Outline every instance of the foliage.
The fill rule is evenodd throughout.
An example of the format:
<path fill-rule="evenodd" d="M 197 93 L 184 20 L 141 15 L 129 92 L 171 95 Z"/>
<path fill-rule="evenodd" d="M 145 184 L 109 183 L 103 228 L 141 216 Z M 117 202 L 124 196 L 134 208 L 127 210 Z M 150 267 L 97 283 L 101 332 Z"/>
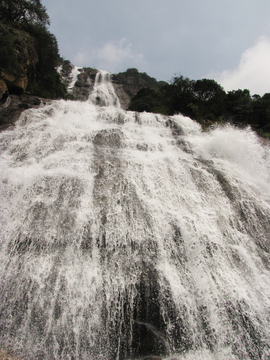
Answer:
<path fill-rule="evenodd" d="M 35 48 L 37 52 L 39 61 L 36 66 L 34 73 L 30 75 L 27 90 L 36 95 L 49 98 L 54 98 L 65 97 L 67 92 L 65 85 L 61 82 L 61 78 L 56 69 L 59 59 L 59 53 L 57 41 L 54 35 L 49 32 L 47 28 L 49 24 L 49 17 L 44 6 L 41 4 L 40 0 L 1 0 L 0 5 L 0 21 L 13 26 L 11 27 L 19 28 L 30 34 L 36 41 Z M 14 49 L 12 50 L 13 45 L 8 36 L 1 36 L 0 43 L 3 53 L 3 57 L 1 56 L 0 66 L 7 70 L 18 71 L 19 66 Z"/>
<path fill-rule="evenodd" d="M 262 96 L 264 97 L 258 97 L 254 100 L 253 101 L 253 111 L 254 117 L 253 115 L 254 122 L 260 126 L 260 127 L 264 128 L 268 127 L 270 131 L 270 93 L 267 93 Z"/>
<path fill-rule="evenodd" d="M 60 98 L 65 97 L 66 93 L 66 88 L 62 82 L 61 83 L 61 78 L 56 69 L 58 63 L 59 57 L 58 45 L 55 36 L 48 31 L 42 26 L 35 25 L 31 30 L 31 34 L 38 39 L 38 43 L 36 49 L 38 53 L 39 58 L 39 62 L 37 64 L 35 77 L 31 78 L 29 81 L 28 91 L 36 93 L 35 94 L 43 97 L 54 98 Z"/>
<path fill-rule="evenodd" d="M 182 75 L 178 77 L 176 75 L 171 81 L 171 83 L 164 86 L 161 90 L 163 96 L 166 100 L 168 107 L 169 114 L 172 115 L 176 113 L 182 113 L 188 116 L 192 117 L 193 113 L 192 108 L 188 105 L 194 102 L 193 92 L 194 80 L 190 80 L 189 78 L 184 78 Z"/>
<path fill-rule="evenodd" d="M 132 100 L 129 109 L 136 110 L 138 105 L 141 110 L 142 104 L 143 104 L 144 111 L 156 112 L 157 108 L 161 108 L 163 113 L 170 115 L 181 113 L 194 119 L 198 120 L 220 116 L 224 107 L 224 102 L 226 94 L 222 87 L 213 80 L 204 79 L 195 81 L 181 76 L 176 76 L 172 79 L 170 84 L 165 84 L 154 92 L 140 92 Z M 139 95 L 140 101 L 138 98 Z"/>
<path fill-rule="evenodd" d="M 154 78 L 149 76 L 147 73 L 143 72 L 139 72 L 138 69 L 134 68 L 128 68 L 125 72 L 121 72 L 117 74 L 114 74 L 114 81 L 117 81 L 121 83 L 125 83 L 129 81 L 131 77 L 133 79 L 135 84 L 143 85 L 151 88 L 155 89 L 159 88 L 165 84 L 165 82 L 163 81 L 159 81 L 159 82 Z"/>
<path fill-rule="evenodd" d="M 21 68 L 16 55 L 14 51 L 14 37 L 8 32 L 4 26 L 0 23 L 0 47 L 1 51 L 0 62 L 0 68 L 4 69 L 8 72 L 12 72 L 15 75 L 20 75 L 21 72 Z"/>
<path fill-rule="evenodd" d="M 135 111 L 157 112 L 169 115 L 180 113 L 204 124 L 207 123 L 211 124 L 216 121 L 231 122 L 238 126 L 243 126 L 250 125 L 260 134 L 264 136 L 269 136 L 270 130 L 270 93 L 266 93 L 263 97 L 256 95 L 251 96 L 248 89 L 241 90 L 241 89 L 226 92 L 216 81 L 208 79 L 194 80 L 181 76 L 174 76 L 169 84 L 165 84 L 159 88 L 154 88 L 142 89 L 136 96 L 131 99 L 129 109 Z"/>
<path fill-rule="evenodd" d="M 227 93 L 226 100 L 226 107 L 227 117 L 229 113 L 229 115 L 232 121 L 236 124 L 242 123 L 243 124 L 249 124 L 252 119 L 252 99 L 250 95 L 250 91 L 248 89 L 244 89 L 244 90 L 239 89 L 237 90 L 230 91 Z"/>
<path fill-rule="evenodd" d="M 199 112 L 197 116 L 197 120 L 202 119 L 213 119 L 219 117 L 223 112 L 225 107 L 225 103 L 226 93 L 222 87 L 214 80 L 205 79 L 195 81 L 193 88 L 193 95 L 195 98 L 195 104 L 197 107 Z"/>
<path fill-rule="evenodd" d="M 13 22 L 18 23 L 24 28 L 26 28 L 32 25 L 38 24 L 44 26 L 49 25 L 49 17 L 46 12 L 46 8 L 41 4 L 40 0 L 1 0 L 0 5 L 0 21 L 3 21 L 13 23 Z"/>
<path fill-rule="evenodd" d="M 161 93 L 155 90 L 156 89 L 150 89 L 148 86 L 147 88 L 143 88 L 134 96 L 128 110 L 132 110 L 142 112 L 144 111 L 149 112 L 166 114 L 167 110 L 165 106 L 163 105 L 162 100 Z"/>

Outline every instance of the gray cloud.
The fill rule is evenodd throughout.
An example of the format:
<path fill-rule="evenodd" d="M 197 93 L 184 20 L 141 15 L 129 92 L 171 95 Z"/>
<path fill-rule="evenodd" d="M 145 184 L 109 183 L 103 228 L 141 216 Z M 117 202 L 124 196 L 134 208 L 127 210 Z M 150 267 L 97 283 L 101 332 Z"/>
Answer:
<path fill-rule="evenodd" d="M 125 69 L 129 67 L 137 67 L 141 68 L 146 66 L 146 62 L 143 54 L 135 53 L 132 48 L 132 44 L 127 42 L 128 41 L 124 38 L 119 41 L 112 41 L 105 44 L 101 47 L 97 47 L 91 50 L 82 48 L 78 53 L 74 55 L 74 61 L 78 66 L 82 66 L 86 64 L 92 64 L 93 67 L 97 63 L 99 69 L 105 69 L 111 72 L 118 72 L 120 68 Z"/>
<path fill-rule="evenodd" d="M 191 0 L 187 1 L 179 0 L 112 0 L 43 0 L 51 20 L 51 32 L 57 36 L 61 55 L 75 64 L 80 61 L 79 66 L 93 66 L 99 68 L 108 67 L 107 70 L 115 72 L 123 71 L 128 67 L 137 67 L 140 71 L 144 71 L 160 80 L 169 80 L 176 72 L 194 79 L 205 77 L 210 73 L 220 73 L 226 69 L 233 69 L 237 67 L 241 55 L 255 43 L 261 36 L 270 39 L 270 0 Z"/>

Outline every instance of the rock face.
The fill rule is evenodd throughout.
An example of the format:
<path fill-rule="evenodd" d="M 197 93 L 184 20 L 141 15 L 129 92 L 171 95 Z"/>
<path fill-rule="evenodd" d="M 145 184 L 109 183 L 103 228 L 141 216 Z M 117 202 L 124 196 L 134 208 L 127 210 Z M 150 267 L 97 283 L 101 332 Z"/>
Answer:
<path fill-rule="evenodd" d="M 120 74 L 113 74 L 112 78 L 112 82 L 115 88 L 116 94 L 118 95 L 122 108 L 127 109 L 131 99 L 133 97 L 137 94 L 137 92 L 143 88 L 148 86 L 147 82 L 143 79 L 137 79 L 132 76 L 128 76 L 126 79 L 118 75 Z"/>
<path fill-rule="evenodd" d="M 1 99 L 3 95 L 7 92 L 8 92 L 8 88 L 5 82 L 1 77 L 0 80 L 0 97 Z"/>
<path fill-rule="evenodd" d="M 77 75 L 77 80 L 73 89 L 73 94 L 78 100 L 85 101 L 87 100 L 89 96 L 91 91 L 93 90 L 94 84 L 95 74 L 96 76 L 96 70 L 91 71 L 91 70 L 87 71 L 87 69 L 79 69 L 80 73 L 80 74 Z"/>
<path fill-rule="evenodd" d="M 86 101 L 94 87 L 94 83 L 97 70 L 89 67 L 87 68 L 79 68 L 74 66 L 67 60 L 65 60 L 59 69 L 59 72 L 63 80 L 66 84 L 68 88 L 68 91 L 71 96 L 77 100 L 82 101 Z"/>
<path fill-rule="evenodd" d="M 2 58 L 0 64 L 0 100 L 6 92 L 19 95 L 23 93 L 27 86 L 29 77 L 34 73 L 36 65 L 38 61 L 38 56 L 35 47 L 35 39 L 26 32 L 4 24 L 0 24 L 1 45 L 3 50 Z"/>
<path fill-rule="evenodd" d="M 60 70 L 60 73 L 64 81 L 67 83 L 70 90 L 70 93 L 76 100 L 85 101 L 88 99 L 90 94 L 94 87 L 95 77 L 98 70 L 89 67 L 85 68 L 78 68 L 76 73 L 76 67 L 72 65 L 69 61 L 64 61 Z M 145 80 L 141 78 L 137 78 L 133 76 L 124 76 L 120 74 L 111 74 L 111 81 L 114 87 L 116 94 L 119 99 L 121 107 L 125 110 L 128 108 L 131 98 L 136 95 L 139 90 L 150 85 Z"/>
<path fill-rule="evenodd" d="M 44 104 L 47 100 L 26 94 L 20 95 L 9 95 L 4 104 L 0 105 L 0 132 L 6 129 L 11 126 L 14 126 L 16 121 L 18 120 L 23 110 L 37 107 L 43 102 Z"/>

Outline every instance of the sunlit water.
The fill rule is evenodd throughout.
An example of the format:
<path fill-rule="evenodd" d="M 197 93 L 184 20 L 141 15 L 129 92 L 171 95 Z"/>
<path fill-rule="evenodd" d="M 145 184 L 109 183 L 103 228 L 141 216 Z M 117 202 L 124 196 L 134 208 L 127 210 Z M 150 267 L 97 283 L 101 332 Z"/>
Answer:
<path fill-rule="evenodd" d="M 270 359 L 270 150 L 249 130 L 238 130 L 228 126 L 203 133 L 198 123 L 180 115 L 169 117 L 147 113 L 126 112 L 121 109 L 108 75 L 101 72 L 88 102 L 55 101 L 38 109 L 25 110 L 15 128 L 0 134 L 1 233 L 0 244 L 0 344 L 17 352 L 22 358 L 34 360 L 73 359 L 92 360 L 136 359 L 154 355 L 169 359 L 205 360 L 212 359 Z"/>

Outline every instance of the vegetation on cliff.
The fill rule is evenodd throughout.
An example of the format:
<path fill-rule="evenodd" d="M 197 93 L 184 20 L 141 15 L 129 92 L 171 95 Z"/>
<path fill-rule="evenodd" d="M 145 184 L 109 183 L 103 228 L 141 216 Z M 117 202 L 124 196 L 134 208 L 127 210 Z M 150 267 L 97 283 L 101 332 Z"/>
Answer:
<path fill-rule="evenodd" d="M 157 88 L 145 88 L 140 90 L 132 99 L 129 106 L 130 110 L 142 112 L 143 111 L 172 115 L 178 113 L 188 116 L 204 125 L 209 125 L 215 122 L 229 122 L 238 126 L 244 126 L 249 125 L 261 135 L 266 137 L 270 137 L 270 93 L 266 93 L 262 97 L 258 94 L 251 96 L 248 89 L 241 90 L 241 89 L 225 92 L 223 88 L 215 81 L 210 79 L 194 80 L 181 76 L 174 76 L 170 83 Z"/>
<path fill-rule="evenodd" d="M 46 9 L 39 0 L 2 0 L 0 3 L 0 44 L 1 48 L 0 67 L 1 71 L 10 74 L 9 78 L 25 77 L 28 80 L 24 82 L 27 86 L 26 90 L 33 94 L 47 98 L 57 98 L 64 97 L 66 93 L 66 89 L 64 85 L 61 81 L 61 76 L 56 72 L 56 67 L 59 57 L 58 45 L 55 36 L 48 31 L 49 19 Z M 33 52 L 36 52 L 37 60 L 29 66 Z M 25 60 L 25 47 L 29 48 L 27 53 L 28 59 Z M 34 46 L 31 52 L 30 50 L 29 43 Z M 24 85 L 21 89 L 25 90 Z M 24 62 L 21 61 L 24 57 Z"/>
<path fill-rule="evenodd" d="M 116 84 L 118 82 L 122 84 L 132 84 L 136 85 L 147 86 L 152 88 L 157 89 L 167 83 L 163 81 L 158 81 L 154 78 L 149 76 L 147 73 L 143 72 L 139 72 L 138 69 L 134 68 L 128 68 L 125 72 L 121 72 L 117 74 L 114 74 L 114 75 L 113 79 Z"/>

